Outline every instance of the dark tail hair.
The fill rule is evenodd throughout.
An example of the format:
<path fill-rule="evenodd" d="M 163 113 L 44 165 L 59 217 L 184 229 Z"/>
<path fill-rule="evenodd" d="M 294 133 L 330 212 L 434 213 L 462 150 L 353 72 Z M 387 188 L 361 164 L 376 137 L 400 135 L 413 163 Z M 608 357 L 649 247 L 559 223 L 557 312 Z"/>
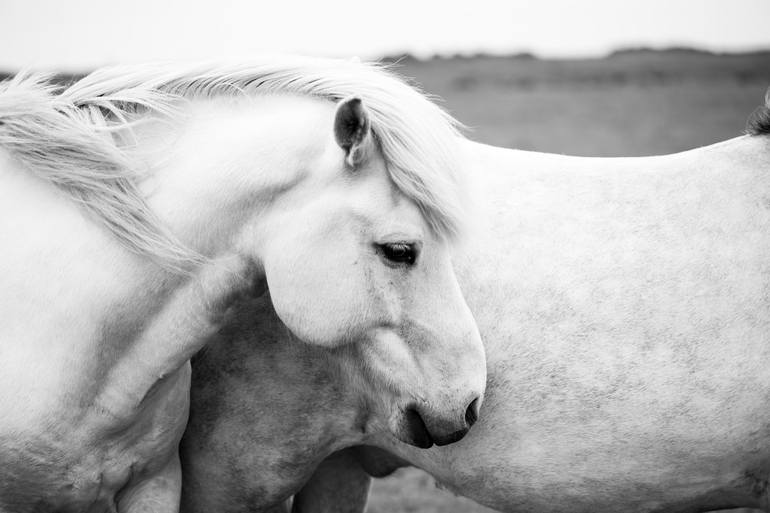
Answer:
<path fill-rule="evenodd" d="M 750 135 L 765 135 L 770 134 L 770 89 L 769 87 L 765 95 L 765 105 L 756 108 L 749 117 L 747 123 L 745 132 Z"/>

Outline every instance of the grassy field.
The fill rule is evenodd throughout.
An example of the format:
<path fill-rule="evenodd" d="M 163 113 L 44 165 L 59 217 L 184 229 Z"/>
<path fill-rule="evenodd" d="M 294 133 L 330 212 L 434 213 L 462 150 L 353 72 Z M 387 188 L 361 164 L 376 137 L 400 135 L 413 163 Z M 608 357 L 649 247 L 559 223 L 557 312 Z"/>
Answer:
<path fill-rule="evenodd" d="M 486 508 L 468 499 L 456 496 L 449 492 L 437 487 L 434 479 L 423 471 L 413 468 L 405 468 L 399 470 L 389 477 L 374 480 L 367 508 L 367 513 L 495 513 L 492 509 Z"/>
<path fill-rule="evenodd" d="M 636 156 L 668 153 L 694 148 L 740 135 L 750 112 L 762 102 L 770 81 L 770 53 L 718 56 L 692 51 L 646 52 L 619 52 L 605 60 L 543 61 L 526 57 L 491 57 L 436 59 L 424 62 L 404 58 L 397 69 L 403 74 L 414 78 L 426 91 L 444 98 L 444 105 L 461 121 L 472 128 L 469 137 L 488 144 L 531 150 L 589 156 Z M 391 477 L 375 481 L 371 495 L 368 513 L 476 513 L 493 511 L 437 488 L 430 476 L 416 469 L 402 469 Z"/>

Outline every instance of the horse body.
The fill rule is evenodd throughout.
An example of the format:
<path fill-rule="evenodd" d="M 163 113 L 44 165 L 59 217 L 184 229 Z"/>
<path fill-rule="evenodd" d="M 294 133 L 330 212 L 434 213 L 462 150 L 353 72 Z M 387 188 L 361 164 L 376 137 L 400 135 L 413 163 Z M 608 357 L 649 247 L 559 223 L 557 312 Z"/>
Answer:
<path fill-rule="evenodd" d="M 479 424 L 465 439 L 451 446 L 417 451 L 386 436 L 355 431 L 355 414 L 365 412 L 349 394 L 336 399 L 333 383 L 312 381 L 320 370 L 304 369 L 307 381 L 292 383 L 294 393 L 308 398 L 305 409 L 275 420 L 282 428 L 272 433 L 255 420 L 285 411 L 274 402 L 263 412 L 261 390 L 285 389 L 280 373 L 241 374 L 238 382 L 251 381 L 253 396 L 205 393 L 219 378 L 216 371 L 193 383 L 192 418 L 184 439 L 205 441 L 222 450 L 237 448 L 235 461 L 198 458 L 203 444 L 185 444 L 185 474 L 195 476 L 204 465 L 208 474 L 226 475 L 238 482 L 238 497 L 284 498 L 300 489 L 311 470 L 259 479 L 274 461 L 313 463 L 353 441 L 384 448 L 397 458 L 364 448 L 354 450 L 363 467 L 378 476 L 407 462 L 427 470 L 449 489 L 502 511 L 701 511 L 734 507 L 768 507 L 766 485 L 770 469 L 770 376 L 766 371 L 770 317 L 767 294 L 770 283 L 770 144 L 765 136 L 739 138 L 716 145 L 669 156 L 626 159 L 575 158 L 468 145 L 489 219 L 488 238 L 455 262 L 460 282 L 484 338 L 488 364 L 488 384 Z M 300 497 L 301 506 L 330 503 L 311 496 L 329 483 L 345 482 L 340 465 L 320 468 Z M 329 492 L 339 505 L 361 498 L 361 465 L 348 468 L 355 489 Z M 193 496 L 226 497 L 235 490 L 222 481 L 209 490 L 201 479 Z M 318 443 L 316 431 L 328 438 L 330 414 L 339 422 L 336 443 Z M 227 335 L 238 346 L 250 339 L 249 329 Z M 256 504 L 245 500 L 222 511 L 236 511 Z M 296 442 L 291 452 L 274 451 L 288 440 Z M 315 408 L 315 404 L 337 401 L 334 407 Z M 276 328 L 273 339 L 280 340 L 283 332 Z M 226 378 L 219 386 L 232 390 Z M 258 505 L 268 510 L 276 501 Z"/>
<path fill-rule="evenodd" d="M 0 511 L 166 511 L 178 508 L 180 476 L 177 448 L 188 415 L 190 374 L 189 359 L 225 323 L 234 300 L 268 290 L 281 318 L 302 342 L 330 349 L 366 339 L 357 360 L 368 372 L 355 386 L 368 397 L 382 380 L 389 380 L 390 394 L 377 394 L 376 426 L 412 444 L 450 443 L 468 431 L 467 411 L 479 407 L 485 380 L 483 347 L 449 263 L 450 240 L 455 228 L 450 170 L 433 170 L 431 143 L 411 157 L 413 148 L 397 139 L 380 117 L 393 116 L 398 102 L 378 102 L 378 92 L 393 94 L 438 123 L 437 132 L 454 133 L 448 118 L 419 94 L 380 71 L 359 65 L 321 61 L 288 64 L 271 62 L 233 68 L 140 67 L 97 71 L 55 97 L 38 82 L 20 77 L 0 91 L 1 239 L 11 242 L 0 257 L 0 391 Z M 311 93 L 318 84 L 342 90 L 371 89 L 374 82 L 371 114 L 362 99 Z M 472 356 L 463 362 L 427 360 L 444 345 L 450 353 L 470 350 Z M 450 298 L 442 307 L 420 306 L 410 291 Z M 399 162 L 424 163 L 426 174 L 399 173 Z M 434 366 L 453 369 L 453 377 L 442 376 Z M 308 91 L 291 91 L 289 86 L 306 83 Z M 446 328 L 436 322 L 444 313 L 450 317 Z"/>
<path fill-rule="evenodd" d="M 485 170 L 486 198 L 492 198 L 493 231 L 485 265 L 457 272 L 486 342 L 489 370 L 488 392 L 479 428 L 460 446 L 422 453 L 397 448 L 394 452 L 432 473 L 452 490 L 504 511 L 605 511 L 706 510 L 733 507 L 768 507 L 766 484 L 770 470 L 770 379 L 765 366 L 769 353 L 770 313 L 767 292 L 770 281 L 770 208 L 770 145 L 765 137 L 744 137 L 706 148 L 664 157 L 636 159 L 578 159 L 482 148 L 477 151 L 479 165 Z"/>

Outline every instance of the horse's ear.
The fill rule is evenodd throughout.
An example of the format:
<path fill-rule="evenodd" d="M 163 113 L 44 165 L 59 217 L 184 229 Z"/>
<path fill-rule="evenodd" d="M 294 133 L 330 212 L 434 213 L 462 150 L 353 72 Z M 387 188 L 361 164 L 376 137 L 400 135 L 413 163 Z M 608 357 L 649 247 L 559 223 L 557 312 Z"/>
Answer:
<path fill-rule="evenodd" d="M 369 154 L 371 143 L 369 115 L 360 98 L 350 97 L 338 103 L 334 124 L 334 133 L 337 144 L 346 152 L 346 161 L 348 165 L 354 168 L 365 162 Z"/>

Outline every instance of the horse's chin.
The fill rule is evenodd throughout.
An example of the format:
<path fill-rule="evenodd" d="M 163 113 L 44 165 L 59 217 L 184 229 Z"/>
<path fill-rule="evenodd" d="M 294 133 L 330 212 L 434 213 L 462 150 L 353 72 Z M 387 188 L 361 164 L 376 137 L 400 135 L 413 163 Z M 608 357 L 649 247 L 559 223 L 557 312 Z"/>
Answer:
<path fill-rule="evenodd" d="M 419 448 L 428 449 L 434 445 L 434 441 L 427 428 L 424 422 L 416 410 L 409 408 L 402 413 L 398 427 L 394 431 L 394 436 L 401 441 Z"/>

